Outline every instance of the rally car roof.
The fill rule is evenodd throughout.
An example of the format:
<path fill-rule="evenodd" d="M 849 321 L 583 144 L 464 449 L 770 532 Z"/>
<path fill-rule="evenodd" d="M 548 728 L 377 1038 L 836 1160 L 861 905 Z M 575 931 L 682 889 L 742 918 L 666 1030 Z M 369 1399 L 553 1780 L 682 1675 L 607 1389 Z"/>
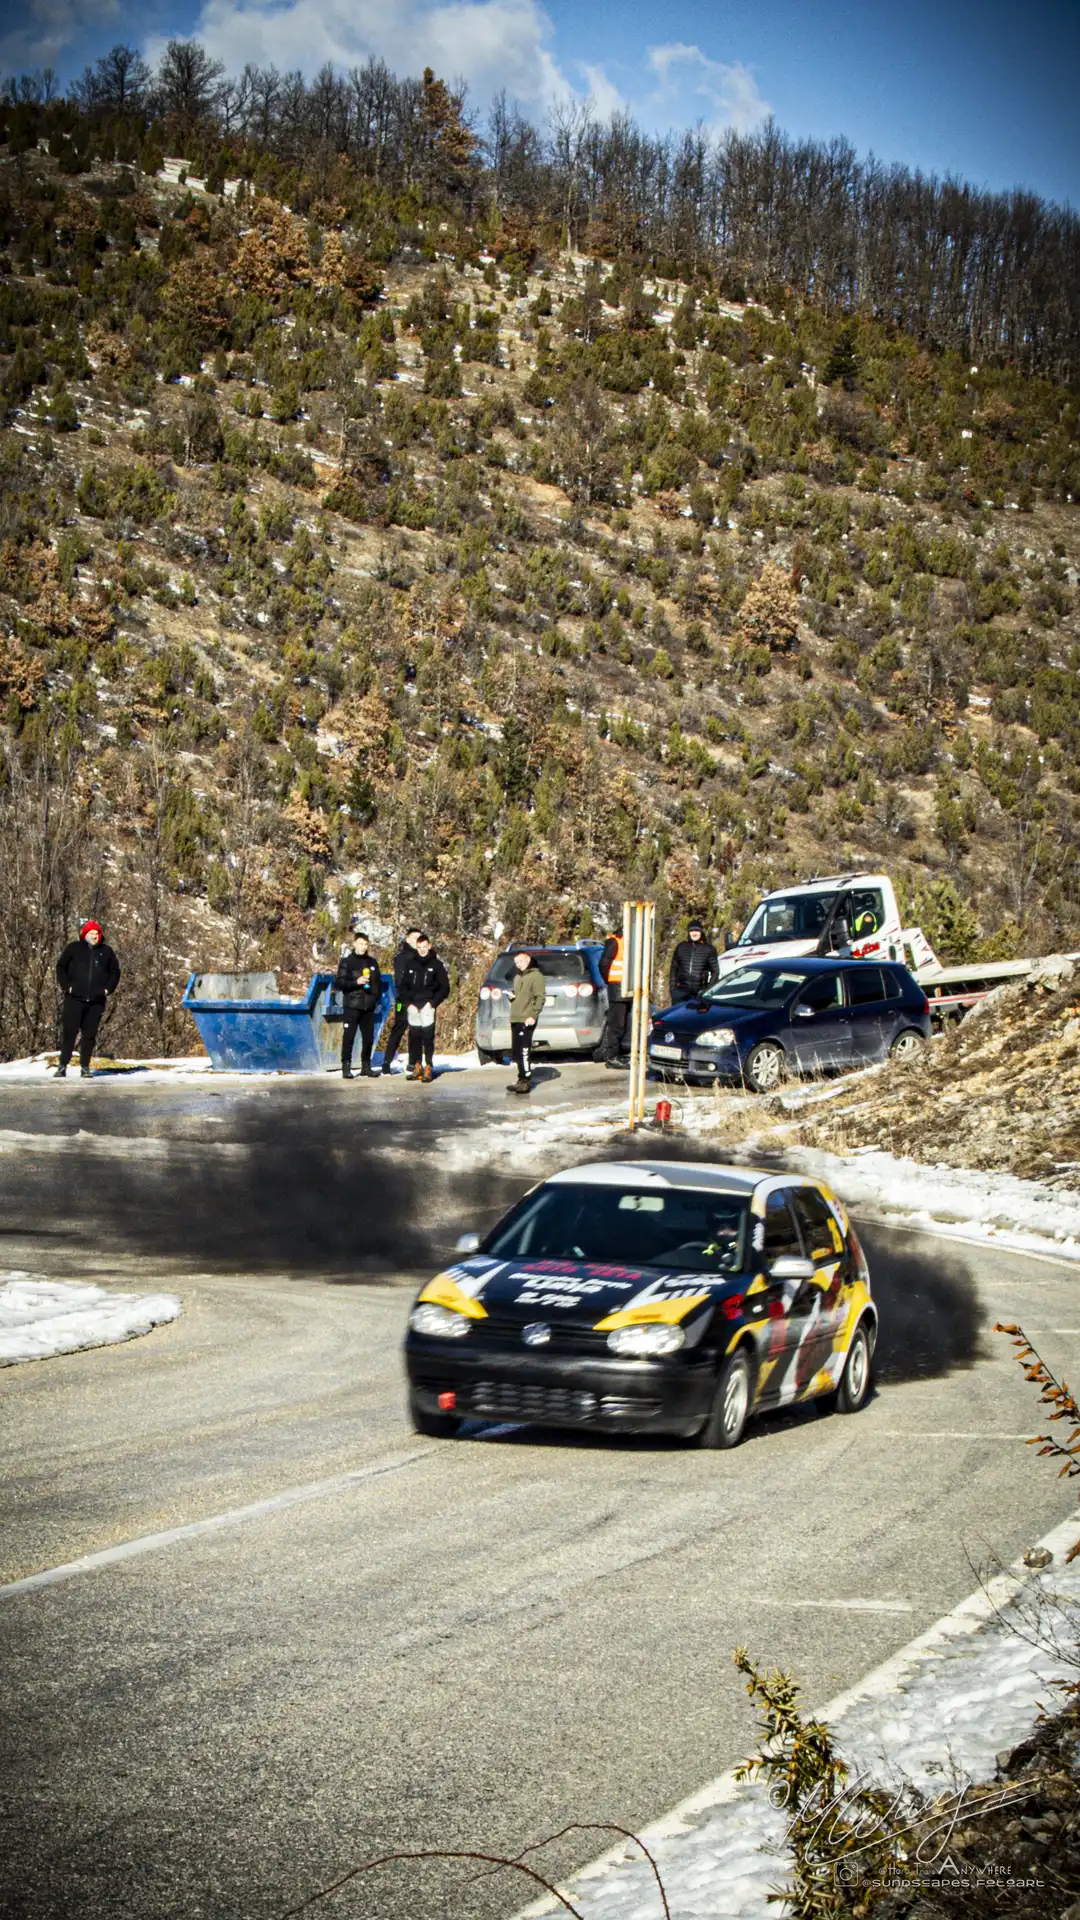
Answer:
<path fill-rule="evenodd" d="M 594 1184 L 600 1186 L 628 1186 L 684 1188 L 752 1194 L 763 1180 L 775 1178 L 774 1174 L 730 1166 L 690 1162 L 608 1161 L 567 1168 L 553 1174 L 545 1184 Z"/>

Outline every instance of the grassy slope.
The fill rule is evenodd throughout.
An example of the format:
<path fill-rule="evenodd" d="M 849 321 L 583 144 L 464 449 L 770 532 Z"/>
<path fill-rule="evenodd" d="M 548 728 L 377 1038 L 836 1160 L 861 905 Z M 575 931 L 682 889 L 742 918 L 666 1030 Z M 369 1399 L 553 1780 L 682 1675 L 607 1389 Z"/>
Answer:
<path fill-rule="evenodd" d="M 139 908 L 128 869 L 155 806 L 168 859 L 170 973 L 255 955 L 302 974 L 358 898 L 377 922 L 429 919 L 456 960 L 467 1020 L 470 968 L 490 947 L 494 919 L 529 937 L 590 931 L 627 892 L 650 891 L 669 931 L 690 908 L 737 921 L 761 885 L 841 866 L 886 866 L 943 951 L 1002 953 L 1080 943 L 1075 847 L 1080 719 L 1077 691 L 1077 508 L 1024 481 L 1068 428 L 1070 397 L 1004 374 L 974 373 L 863 327 L 855 393 L 819 384 L 835 329 L 793 310 L 792 327 L 723 301 L 673 320 L 687 289 L 665 283 L 633 341 L 668 392 L 600 393 L 600 500 L 584 499 L 581 380 L 601 364 L 559 311 L 582 294 L 585 265 L 552 258 L 511 289 L 505 272 L 440 260 L 390 268 L 374 321 L 336 295 L 279 291 L 253 349 L 206 354 L 198 377 L 162 384 L 159 336 L 113 307 L 80 331 L 89 360 L 66 378 L 79 430 L 55 432 L 60 377 L 26 397 L 1 437 L 9 489 L 2 587 L 11 635 L 4 658 L 9 734 L 29 763 L 47 730 L 75 741 L 111 860 L 110 893 L 121 927 Z M 168 312 L 182 267 L 237 304 L 236 232 L 251 216 L 160 181 L 142 193 L 137 240 L 149 264 L 182 233 L 157 309 Z M 786 650 L 745 628 L 741 599 L 767 559 L 801 581 L 796 642 Z M 47 157 L 24 160 L 19 205 L 58 183 Z M 47 273 L 13 263 L 10 287 L 43 298 Z M 91 209 L 108 167 L 60 192 Z M 627 318 L 610 283 L 601 324 L 622 341 Z M 465 358 L 441 377 L 455 331 Z"/>

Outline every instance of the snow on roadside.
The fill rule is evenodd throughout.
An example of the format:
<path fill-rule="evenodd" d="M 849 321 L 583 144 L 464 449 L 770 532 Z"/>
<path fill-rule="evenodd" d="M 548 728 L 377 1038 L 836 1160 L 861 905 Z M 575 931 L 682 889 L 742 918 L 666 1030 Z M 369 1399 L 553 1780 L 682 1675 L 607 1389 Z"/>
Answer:
<path fill-rule="evenodd" d="M 1069 1674 L 1063 1648 L 1070 1640 L 1066 1610 L 1080 1606 L 1080 1563 L 1055 1565 L 1023 1582 L 1013 1605 L 1002 1595 L 993 1609 L 978 1594 L 849 1694 L 822 1711 L 854 1778 L 864 1774 L 894 1793 L 904 1780 L 929 1796 L 993 1778 L 996 1753 L 1013 1748 L 1029 1734 L 1039 1706 L 1052 1700 L 1051 1682 Z M 790 1910 L 767 1899 L 785 1880 L 784 1821 L 761 1781 L 737 1783 L 729 1774 L 641 1834 L 659 1864 L 673 1920 L 764 1920 Z M 563 1886 L 584 1920 L 659 1920 L 660 1900 L 654 1877 L 636 1848 L 627 1842 Z M 517 1918 L 563 1911 L 546 1897 L 527 1906 Z M 1075 1536 L 1075 1525 L 1051 1535 L 1059 1563 L 1065 1558 L 1061 1535 Z"/>
<path fill-rule="evenodd" d="M 90 1283 L 53 1281 L 21 1271 L 0 1275 L 0 1367 L 129 1340 L 181 1315 L 181 1303 L 177 1295 L 116 1293 Z"/>
<path fill-rule="evenodd" d="M 847 1205 L 886 1224 L 930 1227 L 951 1237 L 1028 1252 L 1049 1252 L 1080 1263 L 1080 1189 L 1048 1186 L 1000 1172 L 924 1164 L 870 1148 L 857 1148 L 844 1155 L 799 1146 L 750 1128 L 760 1124 L 760 1105 L 747 1100 L 747 1135 L 736 1148 L 725 1142 L 720 1158 L 738 1164 L 771 1165 L 823 1179 Z M 624 1104 L 609 1101 L 586 1107 L 531 1112 L 523 1120 L 448 1141 L 448 1152 L 455 1167 L 492 1161 L 546 1171 L 571 1150 L 581 1159 L 589 1147 L 606 1154 L 626 1128 Z M 685 1140 L 685 1157 L 691 1160 L 718 1127 L 730 1128 L 738 1094 L 721 1106 L 711 1099 L 688 1099 L 677 1102 L 676 1128 L 659 1135 L 648 1125 L 636 1136 L 639 1142 L 662 1137 L 664 1155 L 670 1155 L 672 1141 Z"/>
<path fill-rule="evenodd" d="M 209 1057 L 202 1055 L 114 1059 L 106 1056 L 99 1057 L 92 1072 L 95 1080 L 110 1083 L 129 1078 L 137 1079 L 139 1084 L 169 1082 L 179 1078 L 206 1078 L 214 1081 L 247 1084 L 263 1081 L 277 1083 L 283 1080 L 334 1078 L 338 1070 L 336 1064 L 301 1075 L 271 1071 L 214 1070 Z M 53 1078 L 58 1056 L 53 1051 L 0 1063 L 0 1080 L 39 1082 Z M 437 1073 L 457 1072 L 481 1066 L 476 1047 L 460 1053 L 436 1052 L 435 1067 Z M 78 1086 L 78 1074 L 74 1071 L 74 1084 Z M 376 1052 L 376 1065 L 381 1056 Z"/>

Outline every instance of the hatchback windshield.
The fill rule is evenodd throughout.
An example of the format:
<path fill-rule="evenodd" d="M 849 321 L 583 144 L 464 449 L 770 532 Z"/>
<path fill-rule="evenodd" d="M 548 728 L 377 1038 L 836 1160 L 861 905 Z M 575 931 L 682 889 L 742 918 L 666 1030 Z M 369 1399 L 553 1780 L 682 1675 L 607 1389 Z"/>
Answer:
<path fill-rule="evenodd" d="M 483 1248 L 487 1254 L 518 1260 L 552 1260 L 651 1267 L 711 1275 L 743 1272 L 748 1206 L 745 1196 L 712 1191 L 685 1190 L 660 1192 L 559 1184 L 547 1186 L 525 1199 L 489 1237 Z"/>
<path fill-rule="evenodd" d="M 737 944 L 748 945 L 820 938 L 826 920 L 837 898 L 836 891 L 775 897 L 761 903 L 742 933 Z"/>
<path fill-rule="evenodd" d="M 763 1008 L 772 1008 L 784 1005 L 795 991 L 806 983 L 810 973 L 798 967 L 774 966 L 770 968 L 748 967 L 740 969 L 708 990 L 705 998 L 713 1003 L 742 1005 Z"/>
<path fill-rule="evenodd" d="M 534 963 L 545 978 L 568 981 L 578 981 L 589 977 L 586 956 L 580 951 L 534 951 L 532 955 Z M 499 956 L 492 966 L 488 978 L 490 984 L 504 985 L 513 978 L 515 973 L 514 956 L 507 953 Z"/>

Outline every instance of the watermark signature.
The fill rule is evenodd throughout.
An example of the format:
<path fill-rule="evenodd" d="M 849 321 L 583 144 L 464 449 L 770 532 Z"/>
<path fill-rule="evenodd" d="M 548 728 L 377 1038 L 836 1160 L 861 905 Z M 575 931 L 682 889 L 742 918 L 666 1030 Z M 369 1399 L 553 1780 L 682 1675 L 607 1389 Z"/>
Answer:
<path fill-rule="evenodd" d="M 968 1781 L 931 1807 L 912 1803 L 911 1789 L 902 1787 L 890 1798 L 867 1772 L 848 1777 L 840 1791 L 830 1793 L 818 1782 L 791 1816 L 782 1839 L 769 1845 L 767 1852 L 783 1853 L 793 1841 L 805 1860 L 817 1854 L 825 1857 L 808 1869 L 816 1877 L 834 1876 L 842 1884 L 854 1887 L 871 1885 L 886 1891 L 905 1891 L 916 1885 L 926 1891 L 968 1891 L 989 1884 L 1012 1891 L 1040 1888 L 1041 1880 L 1012 1875 L 1009 1868 L 995 1865 L 980 1867 L 956 1857 L 952 1842 L 957 1829 L 989 1815 L 1021 1804 L 1031 1796 L 1031 1782 L 1006 1783 L 999 1789 L 977 1789 Z M 790 1786 L 779 1782 L 770 1791 L 770 1801 L 781 1811 L 790 1807 Z"/>

